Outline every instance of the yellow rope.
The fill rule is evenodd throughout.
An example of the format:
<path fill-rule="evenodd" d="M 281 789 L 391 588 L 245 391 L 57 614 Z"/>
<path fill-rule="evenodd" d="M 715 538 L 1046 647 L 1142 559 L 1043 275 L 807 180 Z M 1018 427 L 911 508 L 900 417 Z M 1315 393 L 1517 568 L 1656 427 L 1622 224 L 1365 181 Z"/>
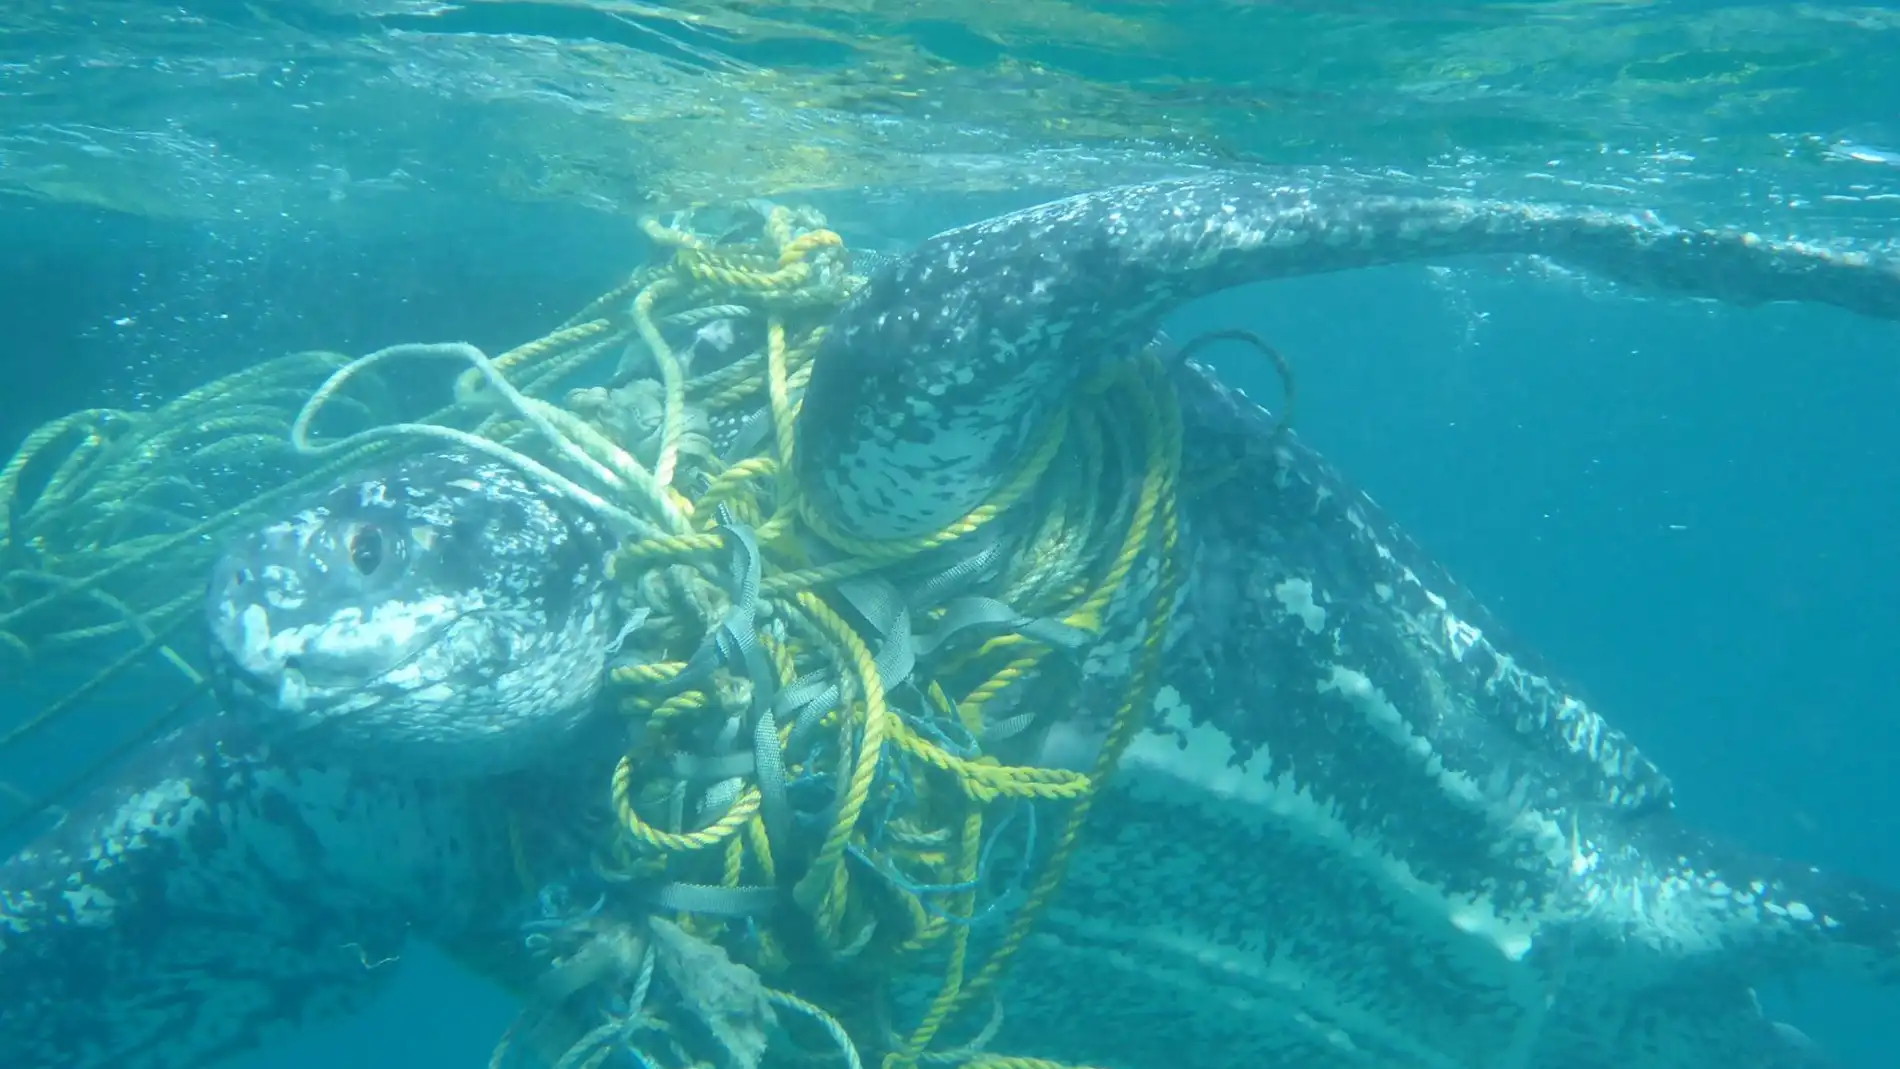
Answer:
<path fill-rule="evenodd" d="M 714 847 L 733 839 L 758 812 L 761 799 L 758 789 L 748 787 L 723 815 L 705 829 L 683 834 L 663 831 L 646 824 L 635 811 L 631 798 L 633 770 L 631 759 L 623 756 L 617 764 L 612 780 L 612 796 L 616 811 L 625 830 L 638 841 L 664 852 L 690 853 Z"/>
<path fill-rule="evenodd" d="M 960 864 L 956 882 L 970 885 L 970 889 L 961 892 L 950 911 L 964 922 L 952 925 L 951 948 L 945 968 L 945 980 L 915 1029 L 899 1050 L 889 1053 L 885 1062 L 886 1069 L 913 1063 L 927 1048 L 959 1004 L 966 967 L 970 936 L 976 901 L 975 883 L 978 878 L 983 820 L 981 807 L 971 807 L 966 814 L 959 849 Z"/>
<path fill-rule="evenodd" d="M 1037 447 L 1011 480 L 989 501 L 975 508 L 962 518 L 927 536 L 911 540 L 881 541 L 862 539 L 840 532 L 824 517 L 807 505 L 804 511 L 804 519 L 814 532 L 833 545 L 862 558 L 885 561 L 907 558 L 927 552 L 966 536 L 1013 508 L 1036 486 L 1060 452 L 1069 422 L 1066 409 L 1052 420 L 1043 433 Z"/>
<path fill-rule="evenodd" d="M 824 568 L 768 572 L 762 594 L 785 597 L 837 653 L 857 692 L 844 713 L 826 717 L 826 730 L 854 740 L 844 753 L 836 812 L 809 866 L 793 894 L 831 954 L 845 953 L 866 932 L 847 939 L 847 909 L 854 895 L 846 853 L 866 832 L 861 825 L 887 753 L 899 752 L 944 776 L 963 800 L 951 825 L 962 829 L 954 850 L 946 853 L 915 839 L 896 848 L 916 865 L 943 869 L 946 882 L 964 887 L 947 904 L 947 917 L 932 917 L 909 892 L 898 893 L 896 903 L 911 917 L 895 952 L 915 955 L 948 937 L 943 982 L 906 1038 L 885 1055 L 884 1069 L 905 1069 L 935 1057 L 928 1050 L 944 1026 L 995 984 L 1060 880 L 1091 804 L 1149 706 L 1163 637 L 1173 605 L 1175 524 L 1172 499 L 1180 443 L 1164 371 L 1146 366 L 1127 375 L 1112 397 L 1135 410 L 1148 461 L 1119 542 L 1097 576 L 1074 593 L 1063 622 L 1097 633 L 1145 553 L 1158 560 L 1143 650 L 1094 773 L 1003 766 L 988 758 L 962 758 L 924 737 L 891 710 L 870 646 L 813 588 L 828 580 Z M 968 919 L 974 911 L 984 807 L 1003 799 L 1067 802 L 1070 810 L 1053 853 L 997 949 L 971 977 Z M 985 504 L 933 536 L 892 545 L 843 538 L 802 514 L 807 526 L 850 554 L 834 574 L 853 574 L 946 544 L 1019 505 L 1049 470 L 1069 422 L 1066 418 L 1050 430 L 1013 479 Z M 785 342 L 776 321 L 768 326 L 767 375 L 775 419 L 777 460 L 744 460 L 708 485 L 707 497 L 729 502 L 777 490 L 776 524 L 786 523 L 785 500 L 797 494 L 788 477 L 796 404 L 782 367 Z M 933 679 L 926 688 L 932 708 L 953 716 L 969 730 L 980 731 L 984 704 L 1029 682 L 1049 650 L 1032 642 L 1030 652 L 1012 658 L 955 703 Z M 1072 511 L 1059 503 L 1039 530 L 1047 576 L 1060 576 L 1091 539 L 1074 539 L 1057 515 Z M 743 836 L 731 838 L 722 865 L 724 882 L 735 882 L 748 857 L 767 857 L 771 847 L 763 822 L 748 812 Z M 725 548 L 715 539 L 637 543 L 624 557 L 650 564 Z M 774 642 L 772 655 L 781 684 L 796 675 L 791 645 Z M 1006 636 L 984 643 L 977 656 L 1027 640 Z M 703 845 L 734 833 L 715 824 L 694 841 Z M 979 1057 L 970 1064 L 1031 1066 L 1033 1062 Z M 1082 440 L 1098 448 L 1103 438 L 1090 430 Z"/>
<path fill-rule="evenodd" d="M 683 373 L 677 357 L 662 337 L 650 313 L 656 301 L 678 289 L 679 283 L 672 279 L 659 279 L 641 291 L 633 303 L 632 313 L 636 328 L 660 370 L 664 395 L 660 454 L 654 468 L 655 481 L 662 486 L 672 486 L 678 459 L 679 440 L 683 430 L 685 389 Z"/>
<path fill-rule="evenodd" d="M 885 701 L 883 685 L 874 657 L 857 632 L 815 595 L 802 590 L 795 596 L 799 605 L 845 652 L 862 689 L 863 718 L 859 730 L 856 758 L 833 825 L 816 855 L 807 876 L 795 887 L 795 897 L 801 905 L 815 913 L 822 934 L 835 941 L 840 929 L 848 880 L 843 856 L 868 796 L 892 718 Z"/>
<path fill-rule="evenodd" d="M 1145 384 L 1130 393 L 1152 435 L 1150 465 L 1144 478 L 1134 518 L 1111 575 L 1124 579 L 1150 524 L 1158 517 L 1161 544 L 1158 550 L 1159 575 L 1138 664 L 1089 779 L 1093 787 L 1071 807 L 1053 854 L 997 950 L 965 991 L 966 999 L 983 992 L 997 982 L 1043 908 L 1061 884 L 1097 791 L 1118 765 L 1128 745 L 1145 720 L 1154 691 L 1176 592 L 1175 551 L 1178 531 L 1171 490 L 1178 476 L 1180 449 L 1178 411 L 1165 375 L 1151 360 L 1143 365 Z M 1108 588 L 1105 583 L 1084 609 L 1091 615 L 1100 610 L 1091 607 L 1107 600 L 1100 592 Z"/>
<path fill-rule="evenodd" d="M 1092 1069 L 1092 1067 L 1082 1066 L 1036 1058 L 983 1055 L 962 1063 L 961 1069 Z"/>

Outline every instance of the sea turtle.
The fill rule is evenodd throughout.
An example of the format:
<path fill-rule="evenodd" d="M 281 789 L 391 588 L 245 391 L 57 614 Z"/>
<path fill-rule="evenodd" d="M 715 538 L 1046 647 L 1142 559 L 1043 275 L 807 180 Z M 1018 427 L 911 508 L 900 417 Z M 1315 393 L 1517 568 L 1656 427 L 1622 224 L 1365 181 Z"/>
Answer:
<path fill-rule="evenodd" d="M 1501 634 L 1481 608 L 1319 457 L 1199 364 L 1178 358 L 1165 365 L 1182 413 L 1184 470 L 1225 472 L 1225 491 L 1181 499 L 1178 609 L 1166 634 L 1160 686 L 1095 813 L 1061 890 L 1013 964 L 994 1050 L 1130 1069 L 1174 1064 L 1581 1069 L 1771 1069 L 1811 1055 L 1757 1009 L 1750 985 L 1807 966 L 1889 981 L 1900 964 L 1900 898 L 1806 866 L 1750 856 L 1701 836 L 1672 816 L 1669 781 L 1626 738 Z M 570 827 L 574 869 L 585 869 L 585 825 L 620 745 L 591 703 L 626 628 L 604 588 L 613 536 L 596 518 L 492 458 L 447 448 L 353 476 L 231 547 L 210 582 L 208 625 L 228 710 L 168 737 L 0 871 L 0 1060 L 13 1069 L 189 1069 L 267 1042 L 275 1030 L 359 1004 L 409 937 L 430 939 L 539 998 L 550 986 L 523 919 L 614 914 L 613 899 L 548 904 L 518 870 L 510 821 L 538 813 L 556 853 Z M 1459 254 L 1541 254 L 1624 282 L 1739 303 L 1800 299 L 1900 319 L 1900 266 L 1744 233 L 1672 228 L 1643 215 L 1450 197 L 1374 196 L 1342 182 L 1218 176 L 1092 192 L 941 234 L 878 273 L 829 329 L 804 397 L 795 455 L 808 504 L 845 537 L 889 540 L 928 535 L 991 497 L 1071 391 L 1147 346 L 1162 315 L 1188 299 L 1252 280 Z M 1062 713 L 1027 737 L 1048 766 L 1087 765 L 1138 641 L 1130 622 L 1084 652 Z M 552 982 L 561 995 L 627 956 L 608 946 Z M 678 952 L 676 980 L 728 974 L 732 963 Z M 753 1008 L 760 996 L 736 981 L 717 996 Z"/>

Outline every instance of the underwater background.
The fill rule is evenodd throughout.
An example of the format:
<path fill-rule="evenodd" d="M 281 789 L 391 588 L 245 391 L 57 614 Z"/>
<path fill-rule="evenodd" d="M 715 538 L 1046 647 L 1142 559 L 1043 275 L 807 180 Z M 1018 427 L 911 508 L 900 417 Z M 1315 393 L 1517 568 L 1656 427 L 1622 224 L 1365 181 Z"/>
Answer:
<path fill-rule="evenodd" d="M 1184 309 L 1166 327 L 1177 338 L 1231 326 L 1259 332 L 1290 357 L 1299 383 L 1297 429 L 1675 778 L 1685 819 L 1755 847 L 1900 886 L 1900 718 L 1893 667 L 1900 664 L 1900 330 L 1827 309 L 1776 306 L 1747 310 L 1615 291 L 1534 262 L 1485 261 L 1382 269 L 1238 289 Z M 285 134 L 283 152 L 343 160 L 405 141 L 412 181 L 366 186 L 339 162 L 337 179 L 251 160 L 280 184 L 268 209 L 232 210 L 236 171 L 152 169 L 125 130 L 189 132 L 192 119 L 121 121 L 112 109 L 155 106 L 80 78 L 42 95 L 29 87 L 50 55 L 114 54 L 112 18 L 93 16 L 90 43 L 51 50 L 35 35 L 75 31 L 15 12 L 0 82 L 0 321 L 5 323 L 0 453 L 40 422 L 75 409 L 166 397 L 262 357 L 312 347 L 355 353 L 407 340 L 468 340 L 493 352 L 542 333 L 645 257 L 635 218 L 645 155 L 598 185 L 493 189 L 426 179 L 414 159 L 476 171 L 523 147 L 483 125 L 525 121 L 502 106 L 431 118 L 369 110 Z M 1900 10 L 1863 5 L 1570 5 L 1625 53 L 1573 61 L 1498 39 L 1493 94 L 1418 89 L 1402 101 L 1375 86 L 1396 55 L 1450 39 L 1446 20 L 1490 35 L 1563 12 L 1559 4 L 1420 8 L 1426 5 L 1324 5 L 1334 34 L 1254 41 L 1268 75 L 1236 53 L 1228 94 L 1183 104 L 1221 121 L 1160 153 L 1128 131 L 1084 166 L 1033 154 L 1036 136 L 1064 145 L 1060 125 L 1025 123 L 969 181 L 878 172 L 802 191 L 796 179 L 725 173 L 735 187 L 826 205 L 847 242 L 884 250 L 1053 192 L 1224 161 L 1240 166 L 1345 162 L 1461 174 L 1530 194 L 1585 189 L 1616 168 L 1572 151 L 1590 141 L 1604 158 L 1634 148 L 1615 201 L 1718 222 L 1777 218 L 1801 236 L 1893 239 L 1900 198 Z M 386 997 L 366 1016 L 315 1031 L 244 1065 L 406 1067 L 483 1065 L 513 1010 L 501 995 L 418 947 Z M 590 20 L 613 5 L 366 5 L 309 3 L 271 10 L 309 40 L 361 32 L 360 20 L 476 19 L 438 34 L 600 41 Z M 1893 994 L 1816 983 L 1761 991 L 1765 1003 L 1855 1068 L 1892 1066 L 1900 1032 Z M 1055 48 L 1011 60 L 1012 39 L 945 9 L 907 31 L 965 77 L 956 91 L 1021 90 L 1024 64 L 1050 64 Z M 91 756 L 79 728 L 47 731 L 0 759 L 0 776 L 32 795 Z M 1219 8 L 1312 30 L 1299 5 L 1182 4 L 1185 56 Z M 822 41 L 783 38 L 730 51 L 758 67 L 823 67 Z M 21 721 L 71 679 L 0 679 L 0 728 Z M 1246 349 L 1206 351 L 1227 378 L 1273 405 L 1277 379 Z M 1619 112 L 1592 89 L 1648 62 L 1647 83 L 1676 85 Z M 1092 87 L 1149 83 L 1154 67 L 1115 68 L 1104 47 L 1071 64 Z M 95 696 L 85 715 L 123 728 L 149 716 L 132 687 Z M 1066 12 L 1164 19 L 1152 4 L 1059 5 Z M 201 24 L 238 25 L 249 17 L 213 6 L 179 5 Z M 1797 23 L 1849 37 L 1773 36 L 1779 51 L 1742 46 Z M 1270 76 L 1299 87 L 1305 110 L 1248 78 Z M 842 109 L 871 125 L 914 122 L 898 111 Z M 682 179 L 651 184 L 653 198 L 706 192 Z M 1269 103 L 1288 117 L 1278 142 L 1255 112 Z M 780 113 L 732 113 L 731 121 L 769 129 Z M 1087 41 L 1087 20 L 1047 33 Z M 1185 79 L 1203 87 L 1228 76 L 1215 68 Z M 68 154 L 77 132 L 103 147 Z M 1648 18 L 1674 36 L 1628 30 Z M 1524 184 L 1540 166 L 1563 181 Z"/>

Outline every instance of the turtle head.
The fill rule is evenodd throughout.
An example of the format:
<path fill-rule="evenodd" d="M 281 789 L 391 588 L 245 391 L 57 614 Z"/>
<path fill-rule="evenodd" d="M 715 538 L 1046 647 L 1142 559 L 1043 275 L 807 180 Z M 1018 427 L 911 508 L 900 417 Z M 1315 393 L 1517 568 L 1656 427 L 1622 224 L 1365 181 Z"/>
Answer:
<path fill-rule="evenodd" d="M 605 570 L 610 541 L 601 525 L 498 461 L 462 453 L 435 453 L 351 475 L 230 543 L 213 570 L 206 603 L 214 676 L 229 710 L 252 721 L 271 737 L 320 757 L 393 763 L 404 770 L 440 775 L 491 773 L 529 764 L 570 734 L 593 710 L 615 626 L 612 587 Z"/>

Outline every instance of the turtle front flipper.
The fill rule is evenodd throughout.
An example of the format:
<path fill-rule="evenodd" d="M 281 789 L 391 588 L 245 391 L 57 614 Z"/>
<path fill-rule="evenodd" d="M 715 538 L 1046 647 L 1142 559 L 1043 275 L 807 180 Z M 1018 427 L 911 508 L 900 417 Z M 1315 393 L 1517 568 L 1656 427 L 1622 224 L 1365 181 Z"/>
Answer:
<path fill-rule="evenodd" d="M 53 830 L 0 865 L 0 1064 L 12 1069 L 196 1069 L 252 1048 L 295 1025 L 354 1010 L 392 973 L 409 930 L 437 931 L 456 924 L 459 905 L 478 898 L 483 840 L 461 788 L 286 762 L 268 748 L 241 740 L 227 717 L 215 717 L 157 743 L 139 771 L 98 792 Z"/>
<path fill-rule="evenodd" d="M 1314 170 L 1282 178 L 1229 174 L 1098 190 L 939 234 L 877 272 L 830 326 L 817 353 L 797 427 L 796 466 L 805 505 L 833 531 L 861 540 L 904 540 L 928 536 L 982 505 L 1018 470 L 1080 386 L 1145 347 L 1166 316 L 1193 299 L 1250 282 L 1468 255 L 1541 255 L 1621 283 L 1746 306 L 1776 300 L 1820 303 L 1883 319 L 1900 318 L 1900 266 L 1889 253 L 1839 249 L 1734 230 L 1676 226 L 1627 210 L 1482 199 L 1372 183 L 1349 175 Z"/>

